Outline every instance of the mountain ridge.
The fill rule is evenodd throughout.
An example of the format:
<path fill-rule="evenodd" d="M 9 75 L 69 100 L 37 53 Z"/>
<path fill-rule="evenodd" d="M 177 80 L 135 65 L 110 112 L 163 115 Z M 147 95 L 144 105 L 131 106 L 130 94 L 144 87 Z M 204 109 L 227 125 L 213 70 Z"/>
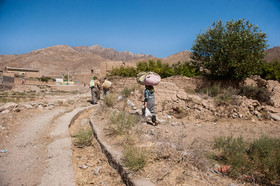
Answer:
<path fill-rule="evenodd" d="M 0 55 L 0 67 L 2 71 L 5 66 L 17 67 L 22 68 L 32 68 L 39 69 L 43 75 L 55 75 L 60 74 L 68 70 L 76 71 L 78 74 L 82 74 L 87 71 L 91 68 L 101 68 L 103 63 L 116 64 L 126 64 L 135 65 L 137 62 L 153 60 L 160 60 L 164 63 L 168 63 L 171 65 L 179 61 L 183 62 L 192 60 L 191 59 L 192 52 L 187 50 L 172 55 L 165 58 L 160 58 L 145 54 L 140 53 L 136 54 L 128 51 L 120 52 L 112 48 L 105 48 L 99 45 L 87 46 L 81 46 L 73 47 L 66 45 L 58 45 L 54 46 L 41 49 L 36 49 L 29 53 L 17 55 Z M 269 62 L 275 59 L 280 59 L 280 46 L 278 46 L 267 50 L 268 54 L 265 59 Z"/>

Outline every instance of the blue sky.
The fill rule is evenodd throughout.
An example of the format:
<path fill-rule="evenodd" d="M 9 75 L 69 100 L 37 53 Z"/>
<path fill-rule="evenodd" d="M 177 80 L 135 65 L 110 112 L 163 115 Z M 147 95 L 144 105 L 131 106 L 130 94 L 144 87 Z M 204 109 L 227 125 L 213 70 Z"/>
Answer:
<path fill-rule="evenodd" d="M 197 34 L 201 33 L 214 22 L 221 19 L 224 23 L 232 19 L 236 20 L 244 18 L 254 24 L 259 26 L 262 31 L 267 33 L 269 48 L 280 46 L 280 0 L 167 0 L 0 0 L 0 55 L 13 54 L 21 54 L 28 53 L 36 49 L 40 49 L 57 45 L 82 46 L 90 46 L 98 44 L 106 48 L 113 48 L 119 51 L 129 51 L 135 53 L 151 54 L 157 57 L 163 58 L 185 50 L 191 51 L 192 46 Z"/>

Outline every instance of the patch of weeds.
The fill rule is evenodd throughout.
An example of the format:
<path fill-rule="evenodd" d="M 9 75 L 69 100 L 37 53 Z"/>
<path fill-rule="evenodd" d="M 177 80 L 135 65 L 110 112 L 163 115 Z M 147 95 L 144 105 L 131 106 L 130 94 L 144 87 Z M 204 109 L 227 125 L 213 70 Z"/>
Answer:
<path fill-rule="evenodd" d="M 222 90 L 222 93 L 218 96 L 216 97 L 215 101 L 216 101 L 218 105 L 223 104 L 228 104 L 232 103 L 233 100 L 235 100 L 235 98 L 238 92 L 237 89 L 234 88 L 230 86 L 228 87 L 227 88 Z"/>
<path fill-rule="evenodd" d="M 266 136 L 264 136 L 260 138 L 252 142 L 252 143 L 248 151 L 249 154 L 251 158 L 254 163 L 255 169 L 262 174 L 266 178 L 271 181 L 276 181 L 276 180 L 280 181 L 280 139 L 271 138 Z"/>
<path fill-rule="evenodd" d="M 251 142 L 244 142 L 242 137 L 237 138 L 229 137 L 221 137 L 215 138 L 214 143 L 214 149 L 218 149 L 220 152 L 220 154 L 215 156 L 216 160 L 226 165 L 230 165 L 231 167 L 229 174 L 231 177 L 238 178 L 246 177 L 249 178 L 248 181 L 253 181 L 257 183 L 264 184 L 280 184 L 280 139 L 263 136 Z"/>
<path fill-rule="evenodd" d="M 222 91 L 220 84 L 215 84 L 212 86 L 203 88 L 199 90 L 199 93 L 206 94 L 209 96 L 214 97 L 223 92 Z"/>
<path fill-rule="evenodd" d="M 126 145 L 124 151 L 124 164 L 130 169 L 134 171 L 137 171 L 143 169 L 143 168 L 147 162 L 148 156 L 148 151 L 142 148 L 137 147 L 130 145 Z"/>
<path fill-rule="evenodd" d="M 108 94 L 110 95 L 104 96 L 104 102 L 107 107 L 111 107 L 116 103 L 117 99 L 116 95 L 112 94 Z"/>
<path fill-rule="evenodd" d="M 117 113 L 118 112 L 114 111 L 111 116 L 110 119 L 110 123 L 111 129 L 115 134 L 122 135 L 126 134 L 130 128 L 134 127 L 137 122 L 138 124 L 139 118 L 139 117 L 134 115 L 125 113 L 125 111 L 121 111 Z"/>
<path fill-rule="evenodd" d="M 93 136 L 93 132 L 91 128 L 89 127 L 85 129 L 80 129 L 73 137 L 75 138 L 74 143 L 74 145 L 80 147 L 91 146 L 92 144 Z"/>
<path fill-rule="evenodd" d="M 130 96 L 132 91 L 133 91 L 133 88 L 131 88 L 125 87 L 121 92 L 122 95 L 126 97 L 129 97 Z"/>
<path fill-rule="evenodd" d="M 264 103 L 271 104 L 270 99 L 270 98 L 272 94 L 267 88 L 261 88 L 253 86 L 244 86 L 240 88 L 240 90 L 239 94 L 248 98 L 255 99 L 253 100 L 258 100 L 260 102 Z"/>

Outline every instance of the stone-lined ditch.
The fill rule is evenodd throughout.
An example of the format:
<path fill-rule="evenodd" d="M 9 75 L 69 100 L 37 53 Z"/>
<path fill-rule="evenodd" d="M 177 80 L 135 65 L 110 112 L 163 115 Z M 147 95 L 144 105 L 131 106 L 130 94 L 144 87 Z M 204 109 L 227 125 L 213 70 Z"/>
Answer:
<path fill-rule="evenodd" d="M 84 129 L 86 130 L 91 129 L 89 123 L 89 119 L 92 114 L 95 110 L 95 108 L 91 109 L 87 109 L 77 114 L 73 119 L 70 125 L 69 129 L 72 139 L 73 164 L 75 175 L 76 185 L 125 185 L 117 171 L 110 166 L 110 158 L 108 162 L 107 157 L 103 154 L 102 149 L 99 144 L 95 138 L 92 139 L 92 145 L 81 148 L 74 145 L 75 141 L 74 135 L 80 130 Z"/>

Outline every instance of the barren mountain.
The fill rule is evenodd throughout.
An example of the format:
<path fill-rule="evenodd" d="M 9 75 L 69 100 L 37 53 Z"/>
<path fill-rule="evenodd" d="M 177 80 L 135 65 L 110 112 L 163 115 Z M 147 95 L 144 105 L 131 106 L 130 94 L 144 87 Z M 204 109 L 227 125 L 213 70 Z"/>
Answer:
<path fill-rule="evenodd" d="M 90 53 L 81 53 L 75 50 L 71 47 L 67 45 L 57 45 L 59 46 L 47 47 L 49 48 L 35 50 L 27 54 L 19 55 L 0 55 L 0 64 L 3 69 L 5 66 L 20 67 L 40 69 L 43 75 L 59 75 L 67 70 L 74 71 L 79 74 L 83 73 L 83 71 L 88 70 L 92 66 L 99 66 L 102 62 L 106 62 L 111 61 L 103 58 L 98 55 Z"/>
<path fill-rule="evenodd" d="M 276 46 L 278 47 L 271 48 L 266 51 L 268 53 L 265 58 L 266 61 L 269 62 L 274 61 L 272 60 L 276 59 L 280 60 L 280 46 Z"/>
<path fill-rule="evenodd" d="M 90 68 L 94 67 L 99 69 L 102 63 L 120 62 L 120 61 L 128 63 L 136 63 L 142 61 L 146 61 L 153 60 L 155 61 L 160 60 L 164 63 L 174 64 L 178 62 L 178 61 L 182 62 L 189 61 L 192 54 L 192 52 L 186 50 L 175 54 L 170 56 L 166 58 L 158 58 L 151 55 L 141 54 L 134 54 L 128 51 L 124 52 L 120 52 L 115 50 L 111 48 L 104 48 L 98 45 L 96 45 L 89 47 L 86 46 L 74 47 L 73 48 L 67 45 L 59 45 L 56 46 L 35 50 L 29 53 L 20 55 L 0 55 L 0 70 L 7 66 L 25 68 L 32 68 L 39 69 L 42 75 L 48 76 L 49 75 L 60 75 L 68 71 L 76 72 L 76 74 L 84 74 L 89 71 Z M 280 46 L 267 50 L 268 54 L 265 59 L 269 62 L 276 58 L 280 60 Z"/>
<path fill-rule="evenodd" d="M 82 53 L 89 53 L 96 54 L 106 59 L 109 59 L 115 61 L 126 61 L 133 60 L 141 58 L 145 58 L 152 57 L 152 55 L 140 54 L 142 53 L 135 54 L 131 52 L 128 51 L 120 52 L 111 48 L 105 48 L 99 45 L 95 45 L 90 47 L 84 46 L 82 46 L 72 47 L 76 50 Z"/>

